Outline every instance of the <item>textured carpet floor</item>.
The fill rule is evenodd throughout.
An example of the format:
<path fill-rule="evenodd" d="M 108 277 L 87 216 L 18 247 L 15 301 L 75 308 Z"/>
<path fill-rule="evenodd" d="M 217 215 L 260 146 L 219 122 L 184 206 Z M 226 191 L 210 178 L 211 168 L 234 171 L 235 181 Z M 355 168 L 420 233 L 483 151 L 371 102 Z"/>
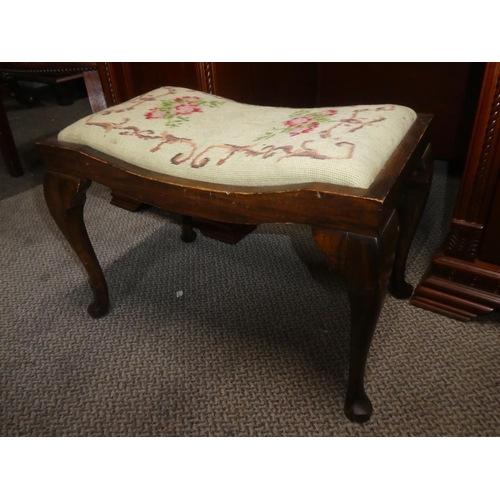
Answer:
<path fill-rule="evenodd" d="M 108 316 L 95 321 L 85 313 L 91 294 L 82 269 L 45 208 L 41 186 L 0 201 L 1 286 L 0 291 L 0 431 L 3 436 L 473 436 L 500 435 L 500 316 L 498 312 L 465 324 L 411 306 L 406 302 L 387 297 L 372 346 L 367 373 L 367 390 L 376 409 L 371 421 L 363 425 L 351 424 L 343 415 L 349 320 L 347 296 L 341 283 L 329 273 L 307 227 L 264 226 L 234 247 L 201 237 L 193 244 L 182 244 L 177 218 L 153 209 L 131 214 L 110 205 L 107 190 L 94 184 L 89 191 L 86 214 L 89 233 L 108 281 L 113 306 Z M 417 284 L 447 229 L 459 183 L 438 168 L 432 194 L 411 253 L 407 278 Z M 182 289 L 183 299 L 175 298 Z"/>

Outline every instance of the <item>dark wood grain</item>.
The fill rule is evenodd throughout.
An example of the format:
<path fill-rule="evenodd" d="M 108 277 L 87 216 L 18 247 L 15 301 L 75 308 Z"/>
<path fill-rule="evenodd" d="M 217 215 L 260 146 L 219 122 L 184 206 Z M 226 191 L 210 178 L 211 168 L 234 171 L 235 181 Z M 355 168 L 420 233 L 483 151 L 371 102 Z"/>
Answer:
<path fill-rule="evenodd" d="M 316 107 L 317 95 L 317 63 L 285 62 L 253 62 L 249 63 L 235 62 L 213 63 L 214 82 L 213 87 L 214 93 L 240 102 L 269 106 L 304 107 Z"/>
<path fill-rule="evenodd" d="M 123 194 L 113 191 L 111 193 L 111 204 L 131 212 L 135 212 L 141 209 L 144 205 L 142 202 L 136 199 L 122 195 Z"/>
<path fill-rule="evenodd" d="M 93 113 L 106 109 L 107 105 L 102 85 L 99 74 L 96 69 L 92 71 L 85 71 L 83 75 L 88 96 L 91 107 Z"/>
<path fill-rule="evenodd" d="M 345 413 L 351 421 L 366 422 L 372 414 L 372 405 L 364 389 L 365 370 L 369 349 L 386 293 L 395 254 L 398 235 L 398 216 L 394 210 L 376 237 L 362 235 L 350 232 L 327 231 L 314 227 L 313 232 L 315 241 L 326 257 L 330 268 L 338 272 L 344 281 L 349 297 L 351 317 L 351 325 L 348 386 L 345 404 Z"/>
<path fill-rule="evenodd" d="M 500 219 L 500 142 L 500 63 L 487 63 L 474 129 L 458 198 L 449 233 L 441 248 L 434 256 L 428 269 L 411 300 L 411 304 L 463 321 L 467 321 L 500 307 L 500 246 L 498 234 Z"/>
<path fill-rule="evenodd" d="M 257 225 L 245 224 L 239 224 L 225 223 L 203 219 L 197 218 L 190 218 L 192 227 L 199 229 L 204 236 L 229 244 L 235 244 L 242 240 L 245 237 L 253 232 L 257 227 Z M 184 230 L 184 224 L 183 225 L 183 232 Z"/>
<path fill-rule="evenodd" d="M 491 210 L 488 218 L 484 226 L 484 232 L 479 254 L 479 259 L 485 262 L 491 263 L 500 267 L 500 177 L 497 184 L 496 190 L 492 199 Z"/>
<path fill-rule="evenodd" d="M 198 89 L 200 84 L 198 74 L 197 63 L 181 62 L 167 62 L 159 64 L 139 62 L 128 63 L 130 68 L 130 77 L 134 83 L 134 90 L 136 95 L 142 94 L 163 86 L 168 85 L 193 89 Z"/>
<path fill-rule="evenodd" d="M 390 293 L 397 298 L 404 299 L 410 298 L 414 289 L 405 279 L 405 272 L 407 260 L 413 239 L 423 213 L 430 191 L 433 174 L 433 163 L 434 161 L 431 146 L 429 145 L 418 168 L 414 171 L 413 175 L 402 191 L 402 195 L 397 208 L 400 226 L 399 237 L 390 284 Z"/>
<path fill-rule="evenodd" d="M 83 217 L 83 212 L 86 199 L 86 192 L 91 184 L 90 180 L 52 172 L 46 172 L 44 183 L 44 192 L 47 205 L 52 216 L 61 231 L 77 255 L 87 271 L 94 296 L 94 301 L 88 306 L 88 313 L 95 318 L 105 315 L 109 308 L 109 299 L 107 285 L 101 268 L 88 236 Z"/>

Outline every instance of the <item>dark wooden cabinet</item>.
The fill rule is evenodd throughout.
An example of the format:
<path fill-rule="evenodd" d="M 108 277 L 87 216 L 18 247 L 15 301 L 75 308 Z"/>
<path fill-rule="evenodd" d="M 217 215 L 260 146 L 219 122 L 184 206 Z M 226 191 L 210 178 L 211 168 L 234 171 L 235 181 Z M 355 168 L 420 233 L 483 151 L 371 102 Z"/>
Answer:
<path fill-rule="evenodd" d="M 484 227 L 484 234 L 483 239 L 479 253 L 479 259 L 482 261 L 491 263 L 500 266 L 500 178 L 492 199 L 491 212 Z"/>
<path fill-rule="evenodd" d="M 212 63 L 213 75 L 214 93 L 242 102 L 267 106 L 296 107 L 313 107 L 317 105 L 318 67 L 317 63 Z"/>
<path fill-rule="evenodd" d="M 456 208 L 449 233 L 442 247 L 435 256 L 429 269 L 418 287 L 411 301 L 414 305 L 465 321 L 500 307 L 500 89 L 500 63 L 488 63 L 486 69 L 473 132 Z"/>

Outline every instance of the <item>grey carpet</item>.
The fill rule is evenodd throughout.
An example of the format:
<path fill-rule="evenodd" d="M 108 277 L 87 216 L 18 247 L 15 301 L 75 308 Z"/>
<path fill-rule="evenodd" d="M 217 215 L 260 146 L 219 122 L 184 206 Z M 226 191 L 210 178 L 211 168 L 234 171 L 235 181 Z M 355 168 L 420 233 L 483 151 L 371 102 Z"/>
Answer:
<path fill-rule="evenodd" d="M 86 213 L 88 229 L 108 281 L 113 306 L 108 316 L 95 321 L 85 313 L 91 294 L 83 270 L 57 229 L 45 206 L 40 186 L 0 202 L 1 287 L 0 291 L 1 365 L 0 433 L 4 436 L 492 436 L 500 434 L 500 314 L 496 312 L 469 323 L 461 323 L 411 306 L 406 302 L 387 297 L 372 346 L 367 373 L 367 390 L 376 409 L 371 421 L 363 425 L 352 424 L 343 416 L 349 319 L 347 298 L 342 284 L 328 272 L 306 226 L 264 226 L 234 247 L 201 237 L 193 244 L 182 244 L 177 218 L 153 209 L 131 214 L 110 205 L 107 190 L 94 184 L 89 191 Z M 448 226 L 459 183 L 438 167 L 431 196 L 411 253 L 407 278 L 416 285 Z M 177 291 L 183 291 L 183 299 L 176 298 Z"/>

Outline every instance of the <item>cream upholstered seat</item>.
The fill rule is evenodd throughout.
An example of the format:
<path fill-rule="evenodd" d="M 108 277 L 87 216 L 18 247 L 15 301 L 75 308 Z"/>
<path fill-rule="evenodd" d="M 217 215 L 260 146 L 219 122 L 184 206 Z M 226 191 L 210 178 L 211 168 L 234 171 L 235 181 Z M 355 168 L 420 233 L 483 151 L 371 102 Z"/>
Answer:
<path fill-rule="evenodd" d="M 268 107 L 243 104 L 202 92 L 176 87 L 162 87 L 126 102 L 84 118 L 61 131 L 58 137 L 59 141 L 85 145 L 99 151 L 149 170 L 191 180 L 236 186 L 268 186 L 305 184 L 318 182 L 367 189 L 384 166 L 415 120 L 417 114 L 407 107 L 395 105 L 366 105 L 301 109 Z"/>

